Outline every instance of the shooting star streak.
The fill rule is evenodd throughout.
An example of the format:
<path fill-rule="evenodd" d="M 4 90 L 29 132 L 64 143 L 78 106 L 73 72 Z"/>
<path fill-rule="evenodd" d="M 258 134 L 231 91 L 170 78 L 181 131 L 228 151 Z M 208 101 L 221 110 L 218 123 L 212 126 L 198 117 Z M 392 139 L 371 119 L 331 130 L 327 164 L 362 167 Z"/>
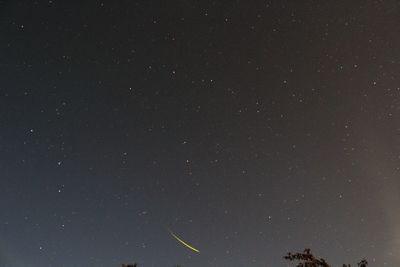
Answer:
<path fill-rule="evenodd" d="M 191 250 L 195 252 L 199 253 L 200 251 L 187 243 L 174 234 L 171 230 L 168 229 L 168 230 L 173 237 L 182 244 Z"/>

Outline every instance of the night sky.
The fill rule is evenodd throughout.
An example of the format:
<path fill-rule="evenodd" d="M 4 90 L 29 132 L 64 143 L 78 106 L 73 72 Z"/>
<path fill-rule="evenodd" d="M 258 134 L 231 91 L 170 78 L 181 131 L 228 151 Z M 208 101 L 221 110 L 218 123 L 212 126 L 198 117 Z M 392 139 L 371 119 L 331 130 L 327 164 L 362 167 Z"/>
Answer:
<path fill-rule="evenodd" d="M 338 1 L 330 0 L 286 1 L 205 0 L 137 1 L 35 1 L 1 0 L 0 8 L 0 267 L 116 267 L 123 263 L 137 262 L 141 267 L 181 266 L 186 267 L 215 266 L 284 267 L 289 264 L 281 258 L 289 251 L 300 251 L 307 247 L 333 265 L 356 262 L 364 256 L 370 261 L 370 266 L 400 266 L 400 2 L 394 0 L 378 1 Z M 175 240 L 169 230 L 201 251 L 196 254 Z"/>

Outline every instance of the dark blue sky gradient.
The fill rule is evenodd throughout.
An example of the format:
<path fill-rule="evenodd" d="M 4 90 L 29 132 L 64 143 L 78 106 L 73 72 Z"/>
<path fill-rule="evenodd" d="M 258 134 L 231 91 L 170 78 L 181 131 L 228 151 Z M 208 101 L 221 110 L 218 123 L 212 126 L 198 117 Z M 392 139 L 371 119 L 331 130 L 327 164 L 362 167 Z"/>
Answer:
<path fill-rule="evenodd" d="M 220 267 L 237 266 L 272 267 L 287 266 L 282 257 L 286 252 L 307 247 L 334 265 L 353 263 L 366 256 L 373 266 L 398 266 L 400 262 L 400 217 L 397 212 L 400 201 L 400 76 L 400 5 L 398 1 L 106 1 L 3 1 L 0 7 L 0 267 L 12 267 L 113 267 L 125 262 L 135 262 L 144 267 L 181 265 L 185 267 L 216 266 Z M 201 251 L 198 255 L 179 244 L 168 232 L 168 228 Z"/>

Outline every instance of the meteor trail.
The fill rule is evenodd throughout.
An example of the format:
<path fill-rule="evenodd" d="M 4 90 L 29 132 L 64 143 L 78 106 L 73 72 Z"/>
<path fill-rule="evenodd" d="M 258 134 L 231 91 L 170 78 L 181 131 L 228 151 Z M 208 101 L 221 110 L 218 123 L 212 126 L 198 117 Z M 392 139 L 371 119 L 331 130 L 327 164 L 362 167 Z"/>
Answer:
<path fill-rule="evenodd" d="M 201 252 L 197 249 L 193 247 L 181 239 L 177 236 L 170 230 L 168 228 L 168 230 L 173 237 L 182 244 L 193 251 L 198 253 Z"/>

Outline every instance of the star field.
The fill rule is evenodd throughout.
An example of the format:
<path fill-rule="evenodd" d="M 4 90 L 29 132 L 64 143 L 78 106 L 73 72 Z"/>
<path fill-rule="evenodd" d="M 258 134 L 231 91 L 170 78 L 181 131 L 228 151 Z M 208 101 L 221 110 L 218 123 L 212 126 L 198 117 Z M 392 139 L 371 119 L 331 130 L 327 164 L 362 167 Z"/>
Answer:
<path fill-rule="evenodd" d="M 396 1 L 207 1 L 85 1 L 77 3 L 59 0 L 45 1 L 0 1 L 0 267 L 60 267 L 119 266 L 123 263 L 136 262 L 142 267 L 151 266 L 288 266 L 282 258 L 287 252 L 309 248 L 334 266 L 355 262 L 366 256 L 372 266 L 398 266 L 400 262 L 400 216 L 398 210 L 400 199 L 400 34 L 400 4 Z M 171 237 L 168 228 L 202 252 L 194 254 Z"/>

